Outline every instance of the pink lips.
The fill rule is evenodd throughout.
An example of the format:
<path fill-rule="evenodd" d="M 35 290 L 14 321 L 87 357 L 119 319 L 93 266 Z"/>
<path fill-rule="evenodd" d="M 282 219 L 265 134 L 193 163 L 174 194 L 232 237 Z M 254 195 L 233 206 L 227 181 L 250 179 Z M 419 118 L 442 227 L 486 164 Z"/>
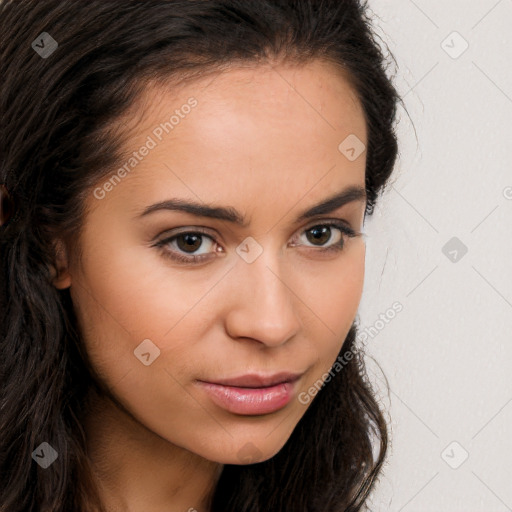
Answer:
<path fill-rule="evenodd" d="M 287 405 L 293 397 L 295 386 L 300 374 L 281 373 L 268 376 L 262 376 L 253 374 L 229 379 L 225 379 L 214 382 L 197 381 L 199 384 L 217 405 L 232 413 L 244 415 L 258 415 L 271 413 L 280 409 Z"/>

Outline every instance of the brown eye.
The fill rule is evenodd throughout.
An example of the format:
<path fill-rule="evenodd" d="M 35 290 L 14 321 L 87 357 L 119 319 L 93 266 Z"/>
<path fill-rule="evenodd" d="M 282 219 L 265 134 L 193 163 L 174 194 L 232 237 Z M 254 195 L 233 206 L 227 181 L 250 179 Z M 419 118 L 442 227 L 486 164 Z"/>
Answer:
<path fill-rule="evenodd" d="M 216 243 L 212 236 L 202 232 L 194 230 L 195 231 L 184 231 L 163 239 L 155 245 L 165 253 L 163 254 L 173 260 L 185 263 L 191 263 L 202 262 L 215 256 L 214 251 Z"/>
<path fill-rule="evenodd" d="M 344 222 L 337 220 L 326 220 L 325 222 L 313 226 L 303 231 L 298 238 L 302 243 L 298 244 L 306 247 L 318 249 L 318 252 L 338 252 L 343 250 L 345 246 L 345 242 L 350 238 L 358 236 L 362 236 L 362 233 L 356 232 Z M 292 244 L 297 246 L 297 243 Z"/>
<path fill-rule="evenodd" d="M 337 244 L 343 246 L 343 241 L 346 228 L 341 226 L 328 224 L 323 224 L 311 227 L 304 232 L 307 243 L 306 246 L 312 247 L 325 248 L 325 249 Z"/>
<path fill-rule="evenodd" d="M 185 252 L 189 251 L 193 252 L 198 250 L 201 247 L 203 235 L 192 233 L 186 233 L 184 234 L 180 234 L 175 237 L 177 247 L 181 250 L 185 251 Z"/>
<path fill-rule="evenodd" d="M 306 232 L 308 240 L 309 241 L 315 244 L 323 245 L 329 241 L 332 235 L 331 226 L 316 226 L 311 228 Z M 311 234 L 311 236 L 308 235 Z"/>

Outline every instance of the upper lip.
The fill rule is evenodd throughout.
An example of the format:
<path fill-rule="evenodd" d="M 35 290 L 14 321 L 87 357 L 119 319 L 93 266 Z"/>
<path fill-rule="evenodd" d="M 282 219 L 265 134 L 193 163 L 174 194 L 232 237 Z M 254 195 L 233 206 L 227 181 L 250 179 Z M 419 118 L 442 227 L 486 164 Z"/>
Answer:
<path fill-rule="evenodd" d="M 279 372 L 271 375 L 263 375 L 254 373 L 236 377 L 216 380 L 214 381 L 203 381 L 215 384 L 229 386 L 254 388 L 275 386 L 275 385 L 286 382 L 291 382 L 296 380 L 303 374 L 301 373 Z"/>

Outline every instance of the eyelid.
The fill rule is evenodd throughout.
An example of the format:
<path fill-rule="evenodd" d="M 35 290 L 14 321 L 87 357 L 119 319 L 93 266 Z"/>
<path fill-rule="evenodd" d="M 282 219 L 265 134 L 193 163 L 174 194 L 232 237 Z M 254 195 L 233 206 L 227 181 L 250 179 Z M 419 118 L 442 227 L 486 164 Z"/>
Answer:
<path fill-rule="evenodd" d="M 342 224 L 348 228 L 356 233 L 360 233 L 355 229 L 354 229 L 350 223 L 346 220 L 341 218 L 329 217 L 320 217 L 309 222 L 303 230 L 307 230 L 318 225 L 325 223 L 338 223 Z"/>
<path fill-rule="evenodd" d="M 174 228 L 179 231 L 169 230 L 158 236 L 160 241 L 165 241 L 181 234 L 190 233 L 199 233 L 209 237 L 214 241 L 219 242 L 216 239 L 217 235 L 213 234 L 211 228 L 207 228 L 199 226 L 184 226 L 180 228 Z M 310 220 L 304 227 L 300 228 L 299 234 L 323 223 L 341 223 L 345 225 L 347 229 L 352 231 L 357 235 L 362 235 L 363 233 L 353 228 L 347 220 L 339 218 L 325 217 L 318 217 L 320 218 Z"/>
<path fill-rule="evenodd" d="M 213 241 L 218 242 L 215 239 L 217 235 L 214 234 L 207 228 L 196 226 L 185 226 L 181 228 L 177 228 L 176 227 L 177 231 L 173 230 L 168 230 L 164 232 L 157 237 L 159 240 L 155 243 L 159 243 L 178 236 L 183 234 L 194 233 L 198 233 L 207 236 L 213 240 Z"/>

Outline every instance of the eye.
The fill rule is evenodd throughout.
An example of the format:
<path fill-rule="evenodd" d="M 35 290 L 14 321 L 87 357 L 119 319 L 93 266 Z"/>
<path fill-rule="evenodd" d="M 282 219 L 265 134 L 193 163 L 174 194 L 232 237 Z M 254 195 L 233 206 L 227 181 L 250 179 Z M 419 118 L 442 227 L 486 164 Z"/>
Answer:
<path fill-rule="evenodd" d="M 209 254 L 212 254 L 211 247 L 216 243 L 213 238 L 200 230 L 183 232 L 164 239 L 160 241 L 155 245 L 163 250 L 166 256 L 177 261 L 188 263 L 193 263 L 210 258 Z M 205 249 L 204 253 L 193 253 L 200 249 Z M 207 243 L 203 242 L 207 239 Z"/>
<path fill-rule="evenodd" d="M 335 251 L 339 251 L 343 250 L 347 239 L 361 235 L 342 222 L 335 220 L 330 220 L 313 226 L 305 230 L 299 238 L 313 245 L 305 245 L 308 247 L 315 247 L 319 249 L 323 252 Z M 294 243 L 291 245 L 298 245 Z"/>

